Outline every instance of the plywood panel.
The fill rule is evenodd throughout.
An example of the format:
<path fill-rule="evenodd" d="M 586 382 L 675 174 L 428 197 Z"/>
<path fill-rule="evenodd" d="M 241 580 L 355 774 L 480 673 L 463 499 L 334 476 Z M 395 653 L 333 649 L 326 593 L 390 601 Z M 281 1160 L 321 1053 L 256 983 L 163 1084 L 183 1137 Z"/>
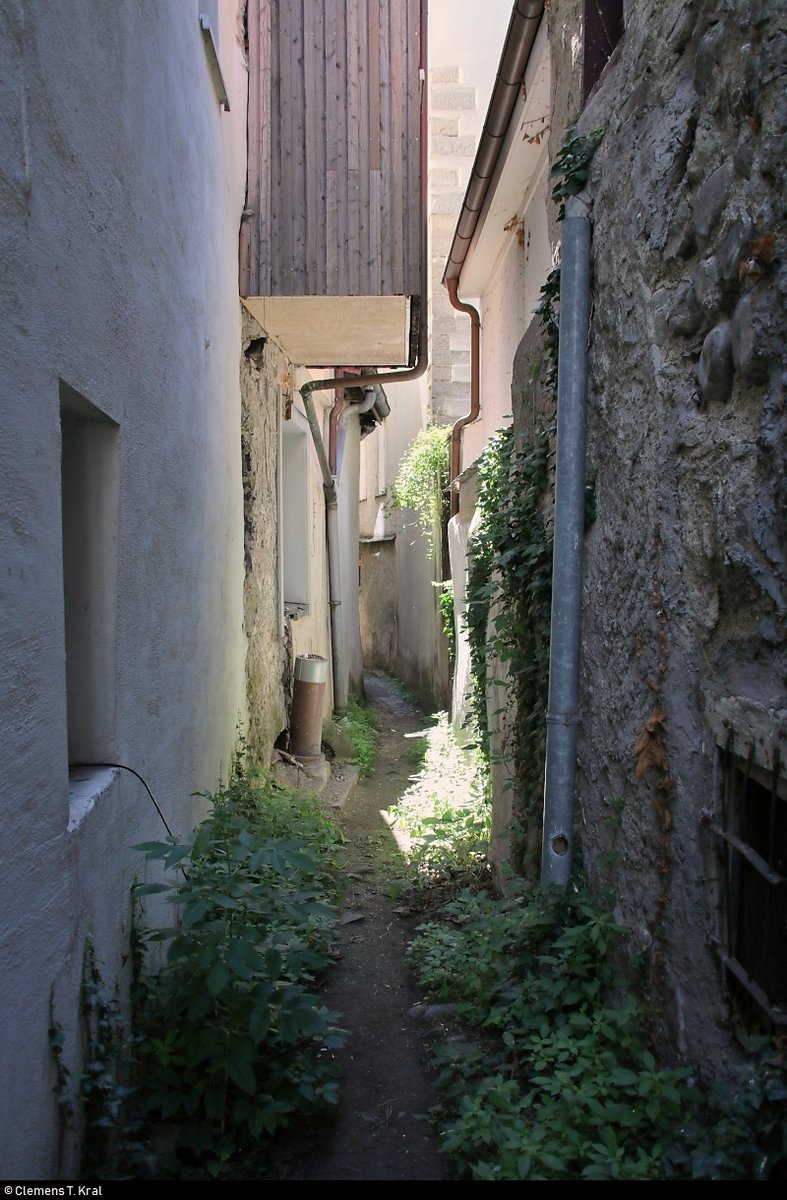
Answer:
<path fill-rule="evenodd" d="M 419 22 L 420 0 L 249 0 L 249 52 L 250 56 L 249 205 L 254 211 L 248 280 L 263 295 L 403 295 L 420 288 Z"/>

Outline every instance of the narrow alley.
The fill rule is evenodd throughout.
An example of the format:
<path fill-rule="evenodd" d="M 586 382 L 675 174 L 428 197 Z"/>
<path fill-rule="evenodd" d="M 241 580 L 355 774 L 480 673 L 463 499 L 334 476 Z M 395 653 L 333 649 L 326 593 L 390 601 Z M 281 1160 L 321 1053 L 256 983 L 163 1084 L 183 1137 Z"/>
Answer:
<path fill-rule="evenodd" d="M 29 1195 L 28 1184 L 152 1177 L 269 1180 L 781 1179 L 787 1170 L 787 427 L 785 396 L 787 45 L 783 0 L 308 0 L 5 0 L 0 48 L 0 756 L 3 868 L 0 890 L 0 1167 L 8 1195 Z M 370 771 L 350 728 L 375 713 L 378 759 Z M 331 1121 L 294 1117 L 337 1100 Z"/>
<path fill-rule="evenodd" d="M 424 1020 L 405 960 L 405 948 L 420 917 L 397 899 L 396 881 L 404 872 L 403 858 L 384 813 L 399 801 L 418 776 L 418 745 L 434 722 L 401 693 L 393 681 L 380 674 L 366 674 L 365 687 L 380 736 L 373 772 L 356 785 L 337 817 L 344 838 L 342 871 L 348 885 L 343 904 L 336 963 L 325 984 L 325 1003 L 340 1014 L 340 1023 L 351 1035 L 338 1056 L 340 1083 L 338 1111 L 324 1121 L 306 1120 L 289 1135 L 276 1138 L 272 1164 L 266 1163 L 266 1180 L 448 1180 L 454 1178 L 427 1113 L 437 1100 L 429 1048 L 430 1027 Z M 462 788 L 462 767 L 454 760 L 455 772 L 419 781 L 426 799 L 439 787 Z"/>

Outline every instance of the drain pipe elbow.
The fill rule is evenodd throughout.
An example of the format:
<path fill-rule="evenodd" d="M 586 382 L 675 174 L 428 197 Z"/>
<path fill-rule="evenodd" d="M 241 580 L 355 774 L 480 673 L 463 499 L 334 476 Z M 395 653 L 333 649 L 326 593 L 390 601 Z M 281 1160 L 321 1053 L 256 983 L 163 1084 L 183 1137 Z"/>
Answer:
<path fill-rule="evenodd" d="M 548 708 L 541 883 L 543 890 L 552 884 L 565 889 L 569 881 L 572 863 L 577 741 L 579 719 L 579 682 L 582 574 L 584 539 L 584 508 L 588 329 L 589 317 L 591 221 L 587 194 L 568 199 L 563 227 L 561 255 L 554 546 Z"/>
<path fill-rule="evenodd" d="M 478 418 L 480 411 L 480 317 L 478 311 L 471 305 L 460 301 L 458 295 L 458 278 L 452 277 L 444 281 L 452 308 L 469 316 L 471 321 L 470 408 L 467 414 L 456 421 L 452 429 L 450 452 L 450 484 L 451 488 L 450 511 L 452 517 L 456 515 L 459 509 L 458 477 L 461 471 L 461 456 L 462 440 L 464 428 Z"/>

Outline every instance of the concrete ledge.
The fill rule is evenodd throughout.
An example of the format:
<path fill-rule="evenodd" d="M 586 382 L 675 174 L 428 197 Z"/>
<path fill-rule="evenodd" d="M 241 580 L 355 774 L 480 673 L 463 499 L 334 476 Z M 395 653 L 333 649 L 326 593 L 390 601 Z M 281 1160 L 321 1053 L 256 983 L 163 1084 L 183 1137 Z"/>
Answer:
<path fill-rule="evenodd" d="M 359 769 L 357 765 L 347 762 L 334 762 L 331 777 L 320 794 L 321 801 L 327 808 L 341 811 L 359 779 Z"/>

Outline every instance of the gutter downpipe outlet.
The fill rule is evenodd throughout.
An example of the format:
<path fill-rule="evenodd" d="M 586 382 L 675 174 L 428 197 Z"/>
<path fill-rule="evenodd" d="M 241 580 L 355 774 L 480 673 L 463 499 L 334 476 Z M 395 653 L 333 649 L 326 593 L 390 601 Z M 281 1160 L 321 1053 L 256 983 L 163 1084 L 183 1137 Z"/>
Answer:
<path fill-rule="evenodd" d="M 420 283 L 421 289 L 417 349 L 413 357 L 411 344 L 410 366 L 404 370 L 355 376 L 339 375 L 326 379 L 310 380 L 299 389 L 320 465 L 326 499 L 326 535 L 328 547 L 334 706 L 335 713 L 340 716 L 347 711 L 348 691 L 344 667 L 345 658 L 342 613 L 338 527 L 338 498 L 335 479 L 332 474 L 312 396 L 315 391 L 354 387 L 375 387 L 390 383 L 417 381 L 425 372 L 428 364 L 428 230 L 427 225 L 428 173 L 428 117 L 427 0 L 420 0 L 420 17 L 421 92 L 420 99 L 420 193 L 421 210 Z"/>
<path fill-rule="evenodd" d="M 542 891 L 553 885 L 565 889 L 569 881 L 572 862 L 578 716 L 584 518 L 585 461 L 591 222 L 589 197 L 584 194 L 567 199 L 562 241 L 559 335 L 555 513 L 549 681 L 541 881 Z"/>
<path fill-rule="evenodd" d="M 464 427 L 478 419 L 480 411 L 480 317 L 478 312 L 473 306 L 458 300 L 458 277 L 452 277 L 445 280 L 450 302 L 454 309 L 469 315 L 471 322 L 471 339 L 470 360 L 471 368 L 470 391 L 470 411 L 456 421 L 452 429 L 450 453 L 450 516 L 455 516 L 459 510 L 459 490 L 458 477 L 461 471 L 461 456 L 462 438 Z"/>

